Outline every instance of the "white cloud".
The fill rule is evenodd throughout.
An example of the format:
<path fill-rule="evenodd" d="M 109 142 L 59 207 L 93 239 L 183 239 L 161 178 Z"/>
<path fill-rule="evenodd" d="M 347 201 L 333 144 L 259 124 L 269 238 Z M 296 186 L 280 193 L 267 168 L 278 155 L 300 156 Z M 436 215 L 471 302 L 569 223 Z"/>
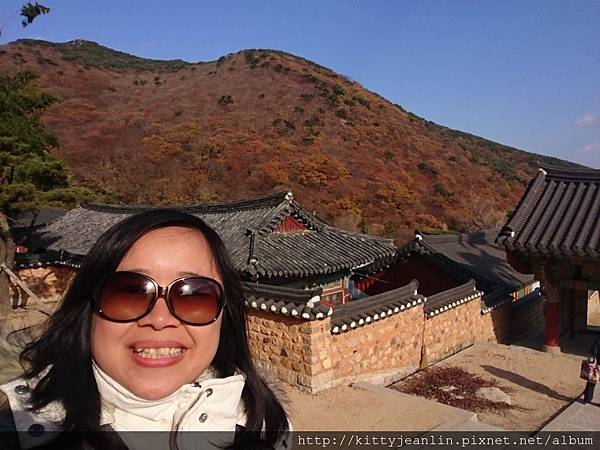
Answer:
<path fill-rule="evenodd" d="M 589 113 L 585 113 L 582 117 L 578 118 L 576 122 L 577 126 L 581 127 L 585 127 L 600 126 L 600 116 Z"/>
<path fill-rule="evenodd" d="M 581 147 L 580 152 L 581 153 L 589 154 L 598 153 L 600 154 L 600 144 L 588 144 Z"/>

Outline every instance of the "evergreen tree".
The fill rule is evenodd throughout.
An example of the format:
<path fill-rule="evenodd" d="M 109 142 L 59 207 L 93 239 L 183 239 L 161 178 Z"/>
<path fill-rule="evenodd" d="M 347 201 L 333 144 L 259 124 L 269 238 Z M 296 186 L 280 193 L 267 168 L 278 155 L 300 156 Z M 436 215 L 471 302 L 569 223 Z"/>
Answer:
<path fill-rule="evenodd" d="M 65 163 L 51 154 L 51 149 L 58 147 L 58 140 L 43 124 L 40 119 L 41 113 L 58 100 L 37 87 L 35 83 L 37 76 L 29 71 L 21 71 L 13 75 L 0 75 L 0 211 L 10 214 L 28 210 L 35 211 L 47 206 L 54 206 L 68 208 L 87 200 L 104 200 L 105 194 L 98 195 L 88 188 L 71 186 L 72 175 Z"/>

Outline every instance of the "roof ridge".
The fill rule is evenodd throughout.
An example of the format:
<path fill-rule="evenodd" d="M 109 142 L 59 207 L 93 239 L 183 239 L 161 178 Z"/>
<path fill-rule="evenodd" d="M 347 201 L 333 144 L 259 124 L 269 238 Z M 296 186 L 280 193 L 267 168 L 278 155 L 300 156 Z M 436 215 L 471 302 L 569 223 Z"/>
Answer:
<path fill-rule="evenodd" d="M 424 233 L 417 230 L 415 233 L 415 236 L 421 236 L 426 244 L 427 240 L 438 243 L 451 242 L 459 242 L 463 238 L 472 238 L 470 239 L 479 238 L 496 237 L 502 229 L 501 227 L 491 229 L 474 231 L 475 232 L 457 233 L 433 234 Z"/>
<path fill-rule="evenodd" d="M 284 300 L 293 301 L 291 300 L 301 301 L 305 303 L 312 298 L 321 294 L 323 290 L 322 288 L 305 289 L 297 288 L 293 288 L 282 286 L 242 282 L 242 289 L 247 294 L 256 294 L 271 295 Z"/>
<path fill-rule="evenodd" d="M 540 171 L 544 171 L 545 177 L 551 179 L 564 179 L 568 180 L 573 179 L 580 182 L 587 181 L 596 181 L 600 182 L 600 169 L 588 168 L 568 168 L 555 166 L 547 164 L 540 164 Z"/>
<path fill-rule="evenodd" d="M 288 196 L 292 192 L 286 191 L 261 196 L 226 202 L 186 205 L 117 205 L 98 203 L 89 203 L 80 205 L 82 208 L 98 212 L 127 213 L 140 212 L 149 209 L 163 209 L 174 210 L 191 213 L 201 212 L 204 213 L 216 213 L 244 209 L 256 209 L 275 206 L 287 200 Z"/>

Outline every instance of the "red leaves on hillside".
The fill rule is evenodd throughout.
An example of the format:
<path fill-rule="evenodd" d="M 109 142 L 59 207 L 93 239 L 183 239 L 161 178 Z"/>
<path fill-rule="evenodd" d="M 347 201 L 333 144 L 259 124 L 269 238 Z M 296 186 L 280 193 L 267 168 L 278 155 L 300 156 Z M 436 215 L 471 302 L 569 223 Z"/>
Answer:
<path fill-rule="evenodd" d="M 38 46 L 18 42 L 4 47 L 5 53 L 0 56 L 2 67 L 30 66 L 41 73 L 46 88 L 63 100 L 46 113 L 44 120 L 61 141 L 60 155 L 70 164 L 78 180 L 115 191 L 124 201 L 150 203 L 198 203 L 208 199 L 231 200 L 291 188 L 302 204 L 332 222 L 407 239 L 415 228 L 436 227 L 463 231 L 493 225 L 518 201 L 536 165 L 531 155 L 441 127 L 409 113 L 326 68 L 282 52 L 256 50 L 222 58 L 218 62 L 174 67 L 172 71 L 156 72 L 156 64 L 141 59 L 129 69 L 103 60 L 96 53 L 80 63 L 72 57 L 66 61 L 59 45 Z M 233 99 L 226 105 L 218 104 L 221 97 Z"/>

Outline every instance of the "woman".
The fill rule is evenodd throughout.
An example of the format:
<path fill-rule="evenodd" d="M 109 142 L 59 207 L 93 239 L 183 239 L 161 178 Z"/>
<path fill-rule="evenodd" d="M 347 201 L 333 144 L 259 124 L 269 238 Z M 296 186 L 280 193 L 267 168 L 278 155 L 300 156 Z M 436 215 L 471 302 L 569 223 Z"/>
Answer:
<path fill-rule="evenodd" d="M 2 386 L 6 398 L 0 420 L 0 427 L 25 431 L 11 438 L 16 449 L 63 442 L 78 448 L 77 443 L 99 448 L 148 448 L 151 443 L 157 448 L 180 448 L 187 444 L 191 448 L 201 448 L 196 439 L 208 439 L 206 434 L 181 431 L 226 431 L 235 437 L 235 448 L 258 448 L 287 447 L 285 432 L 289 427 L 286 414 L 281 404 L 253 366 L 247 342 L 244 299 L 239 281 L 219 236 L 199 218 L 169 210 L 151 210 L 126 218 L 104 233 L 92 248 L 73 280 L 61 304 L 38 340 L 26 347 L 20 358 L 29 368 L 22 378 Z M 126 431 L 166 431 L 149 442 L 135 443 L 143 434 L 131 434 Z"/>
<path fill-rule="evenodd" d="M 596 337 L 590 349 L 590 356 L 597 365 L 600 360 L 600 337 Z M 596 384 L 588 381 L 585 388 L 584 393 L 584 403 L 589 403 L 593 400 L 594 392 Z"/>

